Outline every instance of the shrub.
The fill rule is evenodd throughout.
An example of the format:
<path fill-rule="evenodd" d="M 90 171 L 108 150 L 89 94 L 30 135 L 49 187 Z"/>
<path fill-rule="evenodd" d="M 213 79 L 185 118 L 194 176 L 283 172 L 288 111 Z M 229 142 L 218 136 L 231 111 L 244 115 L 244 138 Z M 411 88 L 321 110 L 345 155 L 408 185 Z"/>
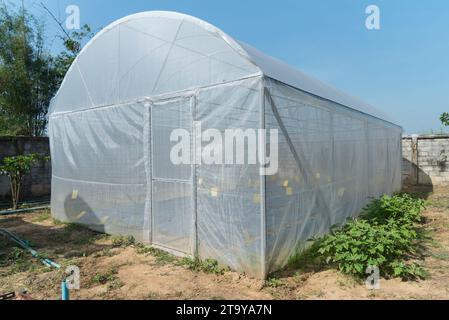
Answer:
<path fill-rule="evenodd" d="M 12 209 L 16 210 L 18 207 L 23 179 L 23 178 L 33 167 L 39 161 L 48 161 L 49 157 L 44 156 L 36 154 L 32 154 L 28 155 L 23 155 L 12 157 L 7 157 L 3 159 L 3 163 L 0 167 L 0 175 L 5 175 L 9 177 L 12 197 Z"/>
<path fill-rule="evenodd" d="M 426 274 L 425 269 L 415 263 L 407 262 L 417 254 L 416 249 L 419 238 L 417 223 L 421 221 L 421 213 L 424 207 L 424 200 L 415 199 L 405 194 L 392 197 L 385 196 L 372 202 L 368 205 L 359 219 L 349 221 L 342 229 L 332 230 L 331 234 L 321 239 L 316 247 L 317 253 L 321 254 L 326 263 L 337 267 L 344 273 L 364 277 L 366 268 L 370 266 L 377 266 L 383 276 L 392 277 L 399 277 L 406 279 L 424 278 Z"/>
<path fill-rule="evenodd" d="M 391 197 L 386 195 L 371 202 L 364 210 L 362 217 L 369 221 L 376 221 L 383 224 L 388 223 L 389 220 L 394 220 L 396 223 L 409 225 L 421 222 L 422 217 L 421 213 L 425 206 L 424 200 L 414 198 L 407 194 L 402 194 Z"/>

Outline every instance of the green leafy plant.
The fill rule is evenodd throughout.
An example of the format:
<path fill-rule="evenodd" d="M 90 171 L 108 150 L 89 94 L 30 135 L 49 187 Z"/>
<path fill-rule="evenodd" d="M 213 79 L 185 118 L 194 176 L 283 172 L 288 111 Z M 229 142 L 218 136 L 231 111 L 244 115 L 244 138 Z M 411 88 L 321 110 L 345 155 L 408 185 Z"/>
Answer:
<path fill-rule="evenodd" d="M 284 286 L 284 285 L 283 281 L 277 278 L 273 277 L 269 278 L 265 281 L 265 286 L 267 287 L 274 288 L 278 288 Z"/>
<path fill-rule="evenodd" d="M 0 167 L 0 175 L 5 175 L 9 177 L 11 189 L 12 199 L 12 206 L 13 210 L 17 209 L 19 204 L 21 188 L 22 187 L 23 177 L 40 161 L 48 161 L 49 157 L 42 156 L 37 154 L 32 154 L 28 155 L 22 155 L 11 157 L 7 157 L 3 159 L 3 163 Z"/>
<path fill-rule="evenodd" d="M 449 113 L 445 112 L 440 116 L 440 120 L 444 126 L 449 126 Z"/>
<path fill-rule="evenodd" d="M 225 268 L 220 266 L 217 260 L 211 259 L 201 260 L 197 258 L 185 258 L 182 260 L 182 264 L 188 268 L 190 270 L 197 272 L 212 273 L 217 275 L 221 275 L 225 273 L 227 271 L 229 271 L 229 268 Z"/>
<path fill-rule="evenodd" d="M 51 99 L 55 94 L 61 83 L 67 71 L 84 44 L 93 36 L 89 25 L 84 25 L 80 30 L 68 32 L 61 27 L 60 37 L 62 44 L 62 51 L 58 54 L 52 53 L 53 38 L 48 35 L 45 29 L 45 19 L 35 16 L 26 10 L 24 6 L 18 6 L 12 1 L 0 1 L 0 135 L 7 135 L 42 136 L 46 133 L 48 108 Z M 50 15 L 55 16 L 47 10 Z M 56 22 L 62 26 L 61 22 Z"/>
<path fill-rule="evenodd" d="M 384 277 L 399 277 L 406 279 L 424 278 L 426 274 L 425 269 L 419 265 L 409 261 L 417 255 L 418 243 L 420 239 L 418 224 L 422 219 L 421 213 L 424 208 L 424 200 L 416 199 L 406 194 L 402 194 L 392 197 L 386 196 L 375 200 L 367 206 L 359 219 L 349 221 L 345 226 L 339 229 L 334 228 L 330 234 L 319 241 L 318 245 L 314 246 L 317 255 L 321 255 L 327 264 L 335 266 L 344 273 L 364 277 L 366 268 L 370 266 L 377 266 Z"/>
<path fill-rule="evenodd" d="M 127 247 L 135 244 L 135 240 L 133 236 L 129 236 L 117 235 L 116 236 L 112 236 L 112 239 L 111 237 L 113 247 Z"/>
<path fill-rule="evenodd" d="M 116 267 L 111 267 L 111 268 L 107 270 L 104 272 L 98 273 L 93 276 L 90 281 L 91 284 L 104 284 L 118 280 L 118 275 L 117 277 L 118 272 L 118 268 Z"/>
<path fill-rule="evenodd" d="M 405 193 L 391 197 L 386 195 L 378 199 L 373 200 L 364 210 L 361 216 L 368 221 L 375 221 L 386 225 L 389 221 L 401 224 L 412 225 L 416 223 L 420 223 L 422 219 L 421 213 L 425 207 L 425 200 L 415 198 Z"/>

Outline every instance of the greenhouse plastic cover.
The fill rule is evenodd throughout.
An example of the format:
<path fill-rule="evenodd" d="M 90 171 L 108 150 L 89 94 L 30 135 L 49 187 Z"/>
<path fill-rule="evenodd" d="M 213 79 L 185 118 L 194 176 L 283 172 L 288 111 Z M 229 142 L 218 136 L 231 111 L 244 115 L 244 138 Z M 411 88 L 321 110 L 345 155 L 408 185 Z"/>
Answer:
<path fill-rule="evenodd" d="M 289 258 L 311 238 L 328 232 L 331 226 L 356 216 L 370 198 L 399 190 L 401 186 L 401 129 L 372 107 L 331 88 L 244 44 L 238 42 L 210 24 L 192 17 L 172 12 L 145 12 L 118 20 L 99 33 L 82 51 L 72 65 L 50 107 L 49 124 L 53 169 L 52 184 L 52 213 L 58 219 L 87 225 L 93 229 L 113 234 L 132 234 L 136 239 L 177 254 L 216 259 L 222 264 L 261 278 L 285 265 Z M 191 133 L 192 156 L 205 146 L 195 142 L 195 123 L 201 123 L 202 129 L 276 129 L 279 133 L 279 170 L 274 176 L 260 176 L 260 165 L 174 165 L 170 160 L 170 132 L 181 127 Z"/>

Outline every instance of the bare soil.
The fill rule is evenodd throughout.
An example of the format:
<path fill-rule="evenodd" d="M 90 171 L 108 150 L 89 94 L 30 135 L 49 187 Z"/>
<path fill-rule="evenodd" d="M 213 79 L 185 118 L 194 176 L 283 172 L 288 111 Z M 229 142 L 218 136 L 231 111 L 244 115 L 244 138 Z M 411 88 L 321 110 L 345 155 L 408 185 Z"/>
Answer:
<path fill-rule="evenodd" d="M 430 275 L 426 280 L 404 282 L 399 279 L 381 279 L 380 290 L 368 290 L 364 284 L 335 270 L 298 270 L 286 268 L 264 283 L 232 271 L 213 273 L 192 270 L 173 257 L 152 252 L 142 252 L 137 245 L 129 245 L 117 246 L 112 237 L 96 233 L 77 226 L 60 224 L 52 219 L 48 211 L 41 211 L 20 215 L 0 216 L 0 228 L 4 228 L 29 241 L 34 248 L 63 266 L 62 270 L 54 270 L 44 266 L 40 261 L 22 252 L 12 243 L 0 237 L 0 293 L 26 289 L 31 299 L 60 299 L 60 282 L 64 278 L 63 269 L 69 265 L 77 265 L 81 271 L 81 291 L 71 291 L 71 299 L 185 299 L 189 300 L 204 299 L 337 299 L 449 299 L 449 188 L 440 188 L 433 190 L 426 188 L 413 188 L 406 191 L 416 193 L 428 200 L 428 207 L 424 214 L 426 219 L 425 228 L 431 239 L 426 242 L 426 252 L 423 263 Z"/>

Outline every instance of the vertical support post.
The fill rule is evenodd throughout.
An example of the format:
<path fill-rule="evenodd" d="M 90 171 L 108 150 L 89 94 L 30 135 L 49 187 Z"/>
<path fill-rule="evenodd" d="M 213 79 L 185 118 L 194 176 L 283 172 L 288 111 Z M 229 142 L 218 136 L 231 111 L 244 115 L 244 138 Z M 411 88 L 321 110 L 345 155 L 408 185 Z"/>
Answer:
<path fill-rule="evenodd" d="M 371 154 L 370 150 L 372 146 L 371 144 L 369 130 L 369 123 L 366 119 L 365 122 L 365 134 L 366 154 L 366 160 L 367 168 L 366 175 L 367 187 L 367 200 L 372 196 L 371 185 L 372 185 L 370 172 L 371 168 Z"/>
<path fill-rule="evenodd" d="M 197 135 L 195 123 L 196 119 L 196 103 L 197 105 L 196 97 L 196 93 L 190 98 L 191 108 L 191 129 L 193 134 L 191 134 L 191 152 L 192 174 L 192 199 L 193 221 L 193 230 L 192 243 L 193 254 L 194 258 L 198 258 L 198 239 L 197 200 L 197 194 L 198 196 L 197 187 L 197 171 L 198 167 L 196 156 L 197 158 L 197 145 L 196 141 L 197 139 Z"/>
<path fill-rule="evenodd" d="M 259 136 L 259 155 L 261 155 L 259 160 L 260 164 L 260 196 L 261 200 L 260 205 L 260 215 L 261 249 L 261 274 L 264 280 L 267 276 L 267 257 L 266 253 L 267 239 L 266 214 L 266 164 L 266 131 L 264 134 Z M 265 111 L 265 80 L 262 76 L 260 83 L 260 122 L 259 127 L 264 131 L 266 130 Z M 261 139 L 262 135 L 264 137 Z"/>
<path fill-rule="evenodd" d="M 150 186 L 149 195 L 150 223 L 149 229 L 150 231 L 150 244 L 152 245 L 154 242 L 154 234 L 153 230 L 154 226 L 154 222 L 153 201 L 153 144 L 153 130 L 152 132 L 153 126 L 153 102 L 150 103 L 149 114 L 149 159 L 148 157 L 149 163 L 149 172 Z"/>
<path fill-rule="evenodd" d="M 152 217 L 153 213 L 152 206 L 152 142 L 152 131 L 151 127 L 152 117 L 151 115 L 152 105 L 151 101 L 146 101 L 144 104 L 144 119 L 143 142 L 143 150 L 146 175 L 146 188 L 145 210 L 144 215 L 143 238 L 144 242 L 151 244 L 153 243 L 152 234 Z"/>
<path fill-rule="evenodd" d="M 331 179 L 335 189 L 336 175 L 336 170 L 335 159 L 336 161 L 335 152 L 335 115 L 333 111 L 331 111 L 330 114 L 330 120 L 331 124 L 330 125 L 331 145 L 331 154 L 332 168 Z"/>

